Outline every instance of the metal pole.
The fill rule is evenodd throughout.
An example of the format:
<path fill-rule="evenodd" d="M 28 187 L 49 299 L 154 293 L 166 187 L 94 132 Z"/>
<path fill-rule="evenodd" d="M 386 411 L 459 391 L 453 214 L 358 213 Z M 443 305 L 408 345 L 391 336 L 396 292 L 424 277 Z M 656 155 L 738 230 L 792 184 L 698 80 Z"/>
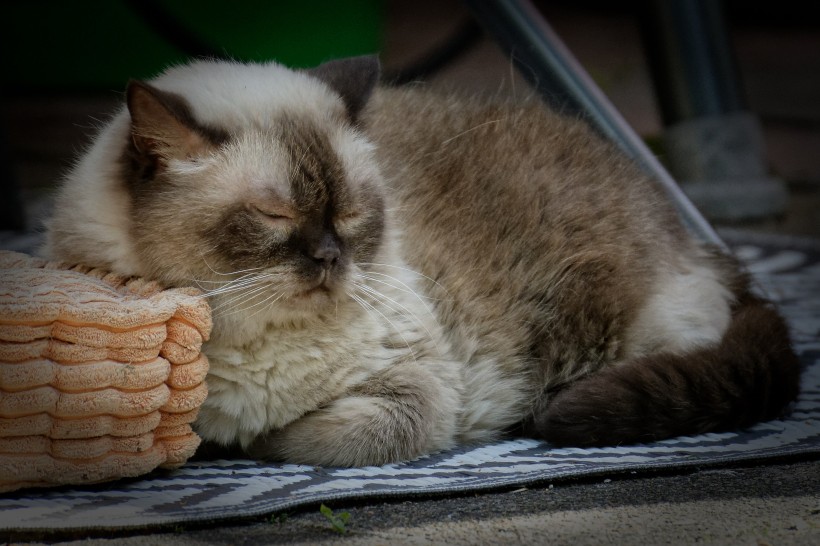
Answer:
<path fill-rule="evenodd" d="M 723 2 L 716 0 L 642 0 L 640 15 L 647 59 L 666 127 L 663 136 L 668 168 L 700 210 L 711 219 L 734 220 L 768 217 L 783 213 L 788 205 L 789 193 L 784 181 L 770 174 L 766 158 L 764 133 L 758 118 L 746 106 L 723 12 Z"/>
<path fill-rule="evenodd" d="M 668 125 L 699 117 L 718 116 L 731 112 L 747 110 L 723 17 L 722 2 L 714 0 L 645 0 L 641 5 L 641 27 L 650 71 L 658 91 L 657 95 L 664 123 Z"/>
<path fill-rule="evenodd" d="M 686 196 L 668 172 L 610 102 L 533 5 L 528 0 L 465 0 L 470 10 L 479 22 L 493 37 L 544 99 L 559 111 L 583 116 L 595 129 L 614 142 L 657 180 L 676 208 L 690 232 L 703 241 L 725 247 L 719 236 Z"/>

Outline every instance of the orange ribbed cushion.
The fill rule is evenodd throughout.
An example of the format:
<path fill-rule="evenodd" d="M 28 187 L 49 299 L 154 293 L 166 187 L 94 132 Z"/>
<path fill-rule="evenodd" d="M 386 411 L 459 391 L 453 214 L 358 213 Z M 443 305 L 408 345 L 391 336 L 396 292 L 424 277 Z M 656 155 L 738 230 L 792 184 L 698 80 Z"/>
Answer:
<path fill-rule="evenodd" d="M 49 262 L 14 252 L 0 251 L 0 492 L 26 487 L 89 483 L 141 475 L 159 467 L 175 467 L 183 464 L 194 452 L 200 441 L 190 426 L 208 392 L 204 381 L 209 364 L 201 349 L 211 330 L 210 307 L 195 289 L 162 289 L 158 284 L 140 279 L 129 279 L 86 267 Z"/>

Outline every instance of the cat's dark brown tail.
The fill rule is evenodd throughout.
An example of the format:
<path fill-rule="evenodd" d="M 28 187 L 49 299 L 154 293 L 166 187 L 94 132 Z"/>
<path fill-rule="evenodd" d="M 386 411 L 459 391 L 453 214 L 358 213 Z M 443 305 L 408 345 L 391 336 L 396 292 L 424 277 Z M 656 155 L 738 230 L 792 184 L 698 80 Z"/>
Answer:
<path fill-rule="evenodd" d="M 681 355 L 661 354 L 649 356 L 601 370 L 563 389 L 546 402 L 546 407 L 535 413 L 532 425 L 536 434 L 557 445 L 572 446 L 600 446 L 647 442 L 681 435 L 735 429 L 780 416 L 798 393 L 800 364 L 791 347 L 787 326 L 775 310 L 755 298 L 747 298 L 743 305 L 735 310 L 731 324 L 718 346 Z"/>

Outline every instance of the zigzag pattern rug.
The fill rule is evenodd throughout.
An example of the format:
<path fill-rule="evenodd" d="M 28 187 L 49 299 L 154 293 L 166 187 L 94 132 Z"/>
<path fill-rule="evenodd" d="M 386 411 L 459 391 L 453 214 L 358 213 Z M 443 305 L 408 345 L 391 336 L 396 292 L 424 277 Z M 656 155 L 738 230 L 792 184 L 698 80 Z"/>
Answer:
<path fill-rule="evenodd" d="M 554 449 L 545 443 L 527 439 L 516 439 L 489 445 L 447 451 L 402 464 L 352 469 L 319 468 L 307 466 L 263 464 L 247 460 L 191 462 L 181 469 L 91 487 L 25 491 L 0 495 L 0 530 L 21 532 L 144 528 L 196 522 L 211 522 L 250 517 L 333 500 L 429 496 L 438 494 L 506 488 L 550 482 L 559 479 L 714 466 L 735 463 L 749 464 L 775 461 L 787 457 L 806 457 L 820 455 L 820 241 L 756 235 L 742 232 L 722 232 L 725 239 L 755 275 L 762 290 L 777 302 L 789 321 L 798 352 L 805 367 L 800 397 L 788 419 L 763 423 L 743 431 L 677 438 L 645 445 L 597 449 Z"/>

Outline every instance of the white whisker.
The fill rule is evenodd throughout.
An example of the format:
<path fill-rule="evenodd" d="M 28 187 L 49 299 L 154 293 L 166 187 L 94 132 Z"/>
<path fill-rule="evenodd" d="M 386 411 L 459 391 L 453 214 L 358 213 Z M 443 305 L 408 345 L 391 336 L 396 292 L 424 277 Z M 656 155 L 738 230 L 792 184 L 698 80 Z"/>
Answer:
<path fill-rule="evenodd" d="M 395 313 L 402 314 L 409 317 L 419 325 L 426 333 L 429 339 L 433 341 L 437 345 L 437 340 L 432 333 L 420 318 L 407 307 L 401 303 L 395 300 L 373 288 L 365 284 L 359 283 L 353 283 L 357 288 L 369 294 L 382 304 Z"/>
<path fill-rule="evenodd" d="M 274 277 L 271 275 L 263 275 L 261 276 L 256 276 L 252 278 L 228 282 L 224 286 L 206 291 L 205 296 L 209 296 L 238 291 L 257 284 L 265 282 Z"/>
<path fill-rule="evenodd" d="M 422 304 L 429 308 L 424 300 L 433 301 L 448 301 L 440 298 L 434 298 L 427 296 L 421 295 L 406 283 L 395 277 L 382 273 L 370 271 L 366 273 L 357 273 L 358 276 L 367 280 L 388 286 L 405 293 L 411 294 L 421 301 Z M 376 278 L 373 275 L 386 278 L 396 282 L 398 285 L 389 282 L 383 279 Z"/>
<path fill-rule="evenodd" d="M 228 307 L 234 307 L 238 308 L 249 301 L 253 300 L 257 296 L 270 288 L 268 284 L 261 284 L 229 298 L 211 309 L 215 311 Z"/>
<path fill-rule="evenodd" d="M 259 275 L 252 272 L 239 276 L 235 279 L 227 280 L 213 280 L 195 279 L 191 279 L 197 282 L 212 284 L 229 284 L 244 280 L 245 279 L 258 277 Z"/>
<path fill-rule="evenodd" d="M 203 261 L 211 272 L 217 275 L 224 276 L 229 276 L 238 274 L 243 273 L 252 272 L 261 270 L 264 267 L 257 267 L 225 273 L 215 270 L 207 261 L 204 256 L 202 256 Z"/>
<path fill-rule="evenodd" d="M 385 305 L 394 312 L 397 313 L 404 311 L 408 314 L 416 318 L 407 307 L 372 287 L 366 284 L 354 281 L 354 286 L 359 289 L 375 298 Z"/>
<path fill-rule="evenodd" d="M 449 293 L 445 287 L 439 283 L 434 279 L 410 268 L 390 264 L 367 262 L 360 262 L 359 265 L 367 265 L 381 267 L 388 267 L 397 269 L 408 272 L 429 281 L 439 288 L 443 290 L 445 293 Z M 368 273 L 377 273 L 372 271 L 368 271 Z"/>
<path fill-rule="evenodd" d="M 247 312 L 255 307 L 262 306 L 253 313 L 247 317 L 245 317 L 246 320 L 251 318 L 271 307 L 276 301 L 280 300 L 283 296 L 283 294 L 274 292 L 266 297 L 265 299 L 250 306 L 236 311 L 246 313 Z"/>
<path fill-rule="evenodd" d="M 411 345 L 398 327 L 383 313 L 369 302 L 353 293 L 348 293 L 348 296 L 361 305 L 366 311 L 370 309 L 374 311 L 390 324 L 395 332 L 401 337 L 408 349 L 414 361 L 417 361 L 416 357 Z"/>

